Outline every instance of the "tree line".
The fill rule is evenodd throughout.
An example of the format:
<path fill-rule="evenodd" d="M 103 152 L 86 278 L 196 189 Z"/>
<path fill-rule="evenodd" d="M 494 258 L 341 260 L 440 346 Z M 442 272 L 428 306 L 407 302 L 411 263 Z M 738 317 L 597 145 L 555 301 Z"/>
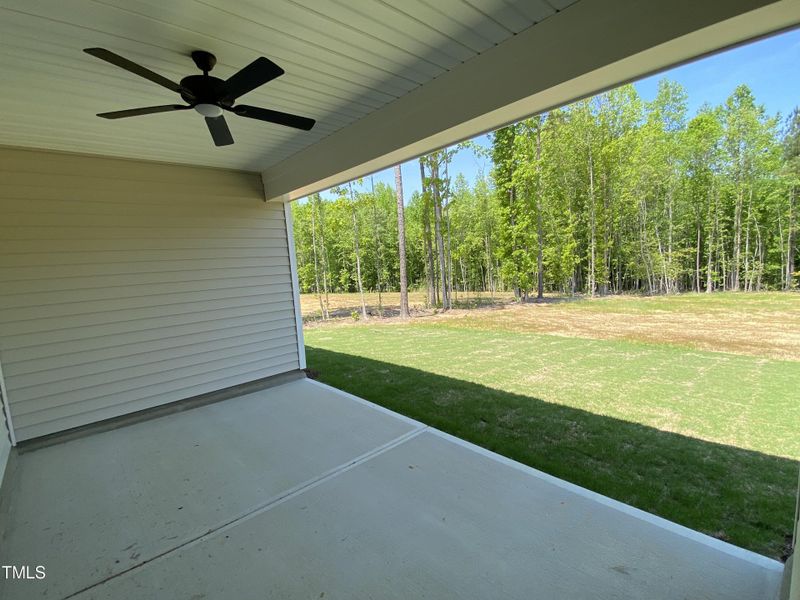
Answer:
<path fill-rule="evenodd" d="M 363 317 L 368 314 L 362 294 L 400 289 L 403 284 L 425 290 L 428 305 L 450 308 L 459 293 L 512 291 L 518 299 L 541 298 L 545 292 L 596 295 L 626 292 L 656 294 L 690 291 L 794 289 L 797 281 L 798 190 L 800 186 L 800 112 L 797 108 L 786 118 L 767 114 L 747 86 L 739 85 L 721 106 L 704 105 L 690 118 L 686 91 L 676 82 L 661 80 L 655 99 L 645 102 L 631 84 L 513 124 L 493 132 L 489 149 L 470 143 L 434 152 L 418 159 L 422 188 L 405 201 L 399 167 L 395 169 L 395 186 L 347 184 L 334 189 L 327 200 L 316 194 L 294 207 L 294 230 L 301 290 L 318 294 L 323 317 L 328 315 L 326 296 L 334 292 L 361 292 Z M 461 174 L 451 177 L 450 168 L 454 154 L 465 147 L 492 160 L 491 173 L 480 173 L 471 186 Z"/>

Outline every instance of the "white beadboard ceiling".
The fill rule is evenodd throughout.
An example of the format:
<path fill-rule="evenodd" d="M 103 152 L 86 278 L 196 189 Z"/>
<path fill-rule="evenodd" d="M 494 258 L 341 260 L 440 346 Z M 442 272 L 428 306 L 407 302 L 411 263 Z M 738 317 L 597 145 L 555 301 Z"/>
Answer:
<path fill-rule="evenodd" d="M 2 145 L 38 148 L 257 171 L 270 167 L 556 13 L 576 0 L 34 0 L 3 0 L 0 6 L 0 78 L 2 82 L 0 136 Z M 176 81 L 189 74 L 200 74 L 188 54 L 197 48 L 214 52 L 219 62 L 212 74 L 224 79 L 262 54 L 285 69 L 286 74 L 242 98 L 240 102 L 308 116 L 318 121 L 310 133 L 229 115 L 225 116 L 236 141 L 233 146 L 215 148 L 201 117 L 193 111 L 158 114 L 108 122 L 95 116 L 99 112 L 180 102 L 177 94 L 81 52 L 86 47 L 104 47 Z"/>

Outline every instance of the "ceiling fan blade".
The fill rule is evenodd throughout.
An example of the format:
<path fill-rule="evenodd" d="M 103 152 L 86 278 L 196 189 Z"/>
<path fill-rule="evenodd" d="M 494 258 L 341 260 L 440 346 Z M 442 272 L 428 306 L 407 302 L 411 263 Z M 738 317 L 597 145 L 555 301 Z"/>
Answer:
<path fill-rule="evenodd" d="M 205 120 L 214 142 L 216 146 L 224 146 L 233 144 L 234 142 L 232 135 L 223 116 L 218 117 L 206 117 Z"/>
<path fill-rule="evenodd" d="M 315 125 L 315 120 L 308 118 L 278 111 L 245 105 L 238 105 L 229 109 L 237 115 L 291 127 L 308 131 Z"/>
<path fill-rule="evenodd" d="M 251 63 L 240 70 L 225 81 L 222 87 L 221 97 L 223 100 L 232 101 L 260 86 L 284 74 L 284 70 L 280 67 L 265 57 L 259 57 Z"/>
<path fill-rule="evenodd" d="M 158 106 L 140 108 L 117 111 L 101 113 L 97 114 L 97 116 L 107 119 L 117 119 L 143 115 L 170 112 L 180 110 L 186 110 L 191 108 L 190 106 L 182 105 L 164 105 Z"/>
<path fill-rule="evenodd" d="M 177 93 L 187 94 L 189 92 L 176 83 L 146 68 L 131 61 L 108 50 L 101 48 L 85 48 L 84 52 L 128 71 L 173 91 Z"/>

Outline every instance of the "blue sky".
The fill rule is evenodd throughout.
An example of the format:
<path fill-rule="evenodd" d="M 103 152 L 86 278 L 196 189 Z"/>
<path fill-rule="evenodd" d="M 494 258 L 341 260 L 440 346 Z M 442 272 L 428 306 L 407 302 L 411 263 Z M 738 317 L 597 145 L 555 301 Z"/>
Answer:
<path fill-rule="evenodd" d="M 658 81 L 664 77 L 677 81 L 687 90 L 690 116 L 704 103 L 715 105 L 723 103 L 738 84 L 745 83 L 752 89 L 758 102 L 764 105 L 769 114 L 779 113 L 784 116 L 800 103 L 800 78 L 797 73 L 800 62 L 800 30 L 794 30 L 681 66 L 641 80 L 634 84 L 643 99 L 651 100 L 655 97 Z M 464 150 L 455 155 L 450 168 L 451 176 L 462 173 L 471 183 L 482 169 L 487 175 L 491 167 L 488 160 L 476 157 L 472 151 Z M 418 162 L 414 160 L 402 165 L 406 203 L 414 191 L 419 191 L 421 186 Z M 375 183 L 384 182 L 394 187 L 394 169 L 388 169 L 373 175 Z M 487 134 L 476 138 L 477 143 L 488 147 L 490 142 Z M 367 176 L 362 185 L 362 189 L 369 190 L 370 180 Z"/>

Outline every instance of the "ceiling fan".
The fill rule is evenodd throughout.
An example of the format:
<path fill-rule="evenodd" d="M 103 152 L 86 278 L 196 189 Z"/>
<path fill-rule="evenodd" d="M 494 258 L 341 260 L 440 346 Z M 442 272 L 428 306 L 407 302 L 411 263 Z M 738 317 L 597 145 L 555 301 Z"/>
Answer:
<path fill-rule="evenodd" d="M 191 53 L 191 57 L 203 74 L 184 77 L 178 84 L 146 68 L 103 48 L 86 48 L 84 52 L 128 71 L 178 93 L 187 104 L 172 104 L 101 113 L 96 116 L 108 119 L 117 119 L 166 112 L 193 109 L 204 117 L 212 138 L 216 146 L 225 146 L 235 143 L 222 112 L 228 111 L 240 116 L 309 131 L 315 124 L 315 120 L 287 113 L 246 105 L 234 105 L 238 98 L 260 86 L 284 74 L 284 70 L 265 57 L 259 57 L 226 80 L 208 75 L 216 63 L 216 57 L 209 52 L 197 50 Z"/>

